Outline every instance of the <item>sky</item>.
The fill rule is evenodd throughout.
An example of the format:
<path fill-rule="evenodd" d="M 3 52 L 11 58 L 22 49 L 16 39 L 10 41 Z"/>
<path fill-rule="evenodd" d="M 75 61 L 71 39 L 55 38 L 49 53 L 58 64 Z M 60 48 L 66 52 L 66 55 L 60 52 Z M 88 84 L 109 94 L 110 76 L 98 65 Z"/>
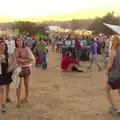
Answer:
<path fill-rule="evenodd" d="M 20 20 L 28 20 L 38 22 L 38 21 L 53 20 L 63 20 L 80 19 L 89 18 L 97 16 L 102 16 L 109 12 L 115 11 L 116 12 L 120 15 L 120 0 L 80 0 L 3 0 L 1 1 L 0 12 L 0 22 L 4 22 Z"/>

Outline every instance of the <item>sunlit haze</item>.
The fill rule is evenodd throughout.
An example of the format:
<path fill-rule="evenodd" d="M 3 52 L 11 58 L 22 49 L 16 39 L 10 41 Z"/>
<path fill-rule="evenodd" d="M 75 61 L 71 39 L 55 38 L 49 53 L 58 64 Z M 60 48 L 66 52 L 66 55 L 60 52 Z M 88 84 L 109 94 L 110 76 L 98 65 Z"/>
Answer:
<path fill-rule="evenodd" d="M 5 22 L 19 20 L 26 20 L 35 21 L 54 20 L 66 20 L 84 18 L 90 18 L 96 16 L 102 16 L 106 14 L 108 12 L 114 11 L 118 13 L 119 15 L 120 11 L 120 0 L 99 0 L 101 1 L 95 0 L 1 0 L 0 14 L 1 20 L 0 18 L 0 22 Z"/>

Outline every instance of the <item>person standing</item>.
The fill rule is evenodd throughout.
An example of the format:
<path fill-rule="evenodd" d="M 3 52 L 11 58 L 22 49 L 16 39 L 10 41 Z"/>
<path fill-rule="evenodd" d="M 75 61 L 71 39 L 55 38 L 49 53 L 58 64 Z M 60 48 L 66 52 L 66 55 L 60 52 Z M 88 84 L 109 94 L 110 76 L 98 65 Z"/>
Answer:
<path fill-rule="evenodd" d="M 107 79 L 108 77 L 105 88 L 107 99 L 108 97 L 108 102 L 110 103 L 110 107 L 109 111 L 110 113 L 114 113 L 120 115 L 120 110 L 116 105 L 111 94 L 111 90 L 117 90 L 119 95 L 120 95 L 120 36 L 116 35 L 115 35 L 110 38 L 111 42 L 111 49 L 109 58 L 108 62 L 107 71 Z"/>
<path fill-rule="evenodd" d="M 42 66 L 44 70 L 47 68 L 47 63 L 46 56 L 47 52 L 46 54 L 47 50 L 46 52 L 46 46 L 47 46 L 46 42 L 41 39 L 43 38 L 39 38 L 39 40 L 36 45 L 34 52 L 35 53 L 37 53 L 37 51 L 40 59 L 40 61 Z"/>
<path fill-rule="evenodd" d="M 11 70 L 10 68 L 9 70 L 8 57 L 8 52 L 7 54 L 8 49 L 7 51 L 8 48 L 6 44 L 3 39 L 4 38 L 0 38 L 0 105 L 2 105 L 2 110 L 1 108 L 2 112 L 6 112 L 6 108 L 4 96 L 5 94 L 4 95 L 5 89 L 5 85 L 7 85 L 11 83 L 12 82 L 11 75 L 12 77 Z M 8 90 L 7 88 L 6 90 Z"/>
<path fill-rule="evenodd" d="M 40 38 L 36 37 L 34 39 L 34 44 L 33 42 L 32 49 L 30 50 L 34 51 L 36 45 L 39 39 Z"/>
<path fill-rule="evenodd" d="M 20 79 L 20 82 L 18 88 L 16 89 L 17 95 L 17 100 L 18 102 L 17 107 L 20 107 L 21 106 L 20 102 L 21 102 L 22 104 L 23 103 L 28 102 L 29 94 L 30 89 L 29 91 L 30 76 L 31 74 L 30 65 L 31 67 L 33 60 L 34 62 L 34 57 L 31 51 L 28 47 L 24 46 L 24 42 L 22 38 L 20 37 L 18 37 L 15 42 L 16 47 L 14 53 L 14 63 L 15 63 L 20 66 L 22 70 L 21 71 L 19 75 Z M 21 96 L 22 82 L 22 78 L 24 81 L 25 91 L 25 95 L 24 99 L 23 99 L 20 101 L 20 100 Z"/>
<path fill-rule="evenodd" d="M 28 48 L 32 49 L 32 47 L 35 41 L 28 35 L 28 37 L 25 37 L 24 42 L 25 46 L 30 47 Z"/>
<path fill-rule="evenodd" d="M 93 63 L 94 62 L 95 62 L 99 69 L 100 71 L 102 67 L 101 66 L 99 62 L 98 63 L 98 58 L 96 57 L 98 57 L 97 53 L 97 49 L 98 45 L 96 41 L 96 39 L 95 41 L 92 37 L 91 39 L 92 43 L 91 42 L 90 55 L 90 64 L 88 68 L 89 69 L 90 69 Z"/>
<path fill-rule="evenodd" d="M 105 51 L 106 57 L 109 57 L 109 37 L 107 37 L 105 41 Z"/>
<path fill-rule="evenodd" d="M 76 60 L 79 61 L 80 60 L 81 52 L 81 44 L 80 40 L 76 37 L 75 38 L 75 44 L 76 56 Z"/>
<path fill-rule="evenodd" d="M 56 51 L 55 50 L 55 39 L 54 35 L 53 35 L 51 40 L 52 52 Z"/>
<path fill-rule="evenodd" d="M 7 40 L 5 40 L 5 42 L 8 48 L 8 52 L 7 50 L 8 54 L 8 60 L 9 66 L 12 66 L 13 53 L 14 53 L 15 46 L 15 42 L 12 38 L 11 35 L 8 35 Z M 6 101 L 8 102 L 12 102 L 9 96 L 10 90 L 10 84 L 6 85 Z"/>

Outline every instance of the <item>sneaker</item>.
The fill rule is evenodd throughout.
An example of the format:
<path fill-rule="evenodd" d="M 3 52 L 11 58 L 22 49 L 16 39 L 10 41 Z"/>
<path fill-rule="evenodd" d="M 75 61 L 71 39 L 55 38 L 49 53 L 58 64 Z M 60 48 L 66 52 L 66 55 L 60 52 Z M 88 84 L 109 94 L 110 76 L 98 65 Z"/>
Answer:
<path fill-rule="evenodd" d="M 77 69 L 77 72 L 82 72 L 83 73 L 85 71 Z"/>
<path fill-rule="evenodd" d="M 4 104 L 2 104 L 2 109 L 1 110 L 4 114 L 6 111 L 6 105 Z"/>
<path fill-rule="evenodd" d="M 112 112 L 113 112 L 117 110 L 118 109 L 112 108 L 111 108 L 107 111 Z"/>
<path fill-rule="evenodd" d="M 116 115 L 120 116 L 120 109 L 117 109 L 115 112 Z"/>
<path fill-rule="evenodd" d="M 120 115 L 120 109 L 110 108 L 109 111 L 109 113 L 116 114 L 116 115 Z"/>

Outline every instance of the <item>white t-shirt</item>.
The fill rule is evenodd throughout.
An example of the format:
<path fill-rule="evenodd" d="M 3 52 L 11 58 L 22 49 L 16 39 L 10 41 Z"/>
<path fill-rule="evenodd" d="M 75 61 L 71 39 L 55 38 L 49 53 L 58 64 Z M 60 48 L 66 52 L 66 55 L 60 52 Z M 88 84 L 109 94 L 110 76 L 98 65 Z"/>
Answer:
<path fill-rule="evenodd" d="M 5 43 L 7 44 L 8 50 L 8 54 L 10 55 L 14 53 L 15 45 L 15 41 L 13 40 L 6 40 Z"/>

